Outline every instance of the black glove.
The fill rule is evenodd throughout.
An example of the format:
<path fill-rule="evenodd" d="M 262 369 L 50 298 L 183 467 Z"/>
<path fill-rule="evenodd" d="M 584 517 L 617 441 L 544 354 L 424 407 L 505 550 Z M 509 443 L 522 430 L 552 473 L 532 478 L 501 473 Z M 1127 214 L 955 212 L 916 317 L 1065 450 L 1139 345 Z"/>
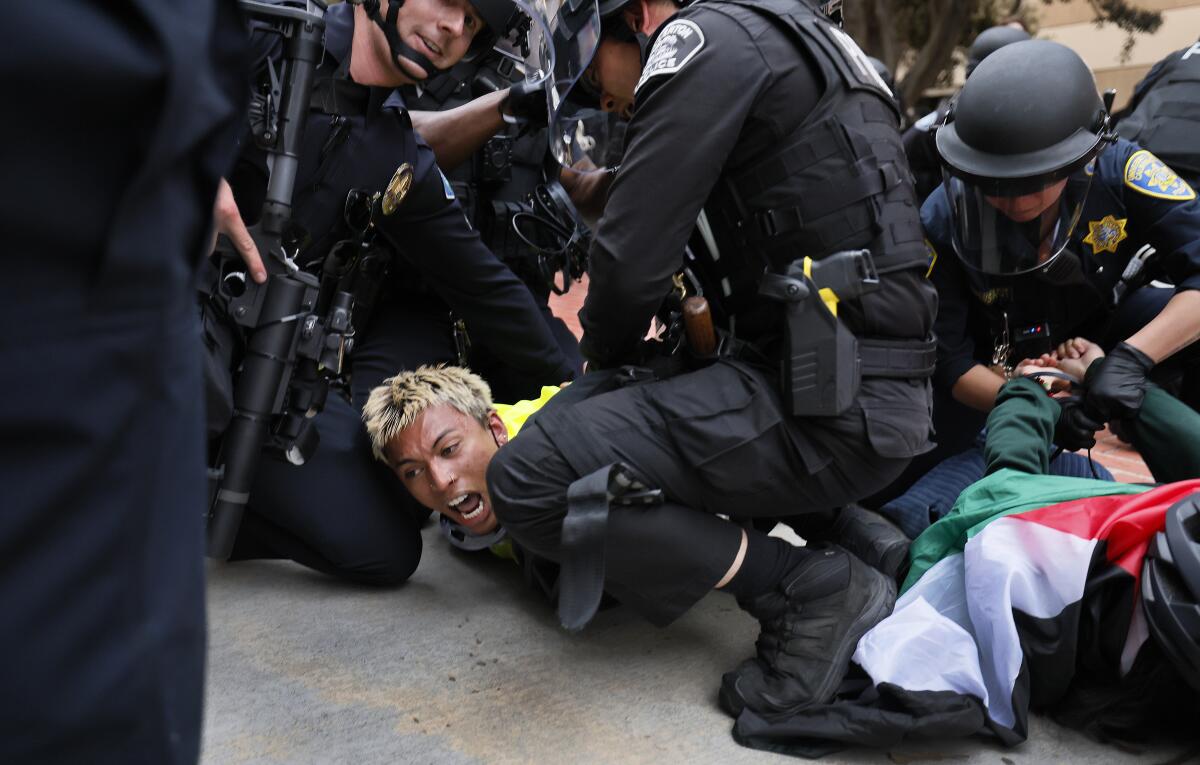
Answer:
<path fill-rule="evenodd" d="M 1086 374 L 1086 403 L 1090 410 L 1098 414 L 1106 421 L 1133 418 L 1142 406 L 1149 372 L 1154 368 L 1154 362 L 1146 354 L 1122 341 L 1105 357 L 1093 363 Z"/>
<path fill-rule="evenodd" d="M 540 86 L 531 86 L 528 82 L 522 81 L 511 86 L 508 93 L 500 103 L 498 108 L 505 122 L 538 127 L 546 126 L 548 119 L 548 107 L 545 90 Z"/>
<path fill-rule="evenodd" d="M 1054 443 L 1065 450 L 1074 451 L 1092 448 L 1095 444 L 1095 432 L 1104 427 L 1104 422 L 1090 414 L 1082 398 L 1077 395 L 1058 399 L 1061 409 L 1055 428 Z"/>

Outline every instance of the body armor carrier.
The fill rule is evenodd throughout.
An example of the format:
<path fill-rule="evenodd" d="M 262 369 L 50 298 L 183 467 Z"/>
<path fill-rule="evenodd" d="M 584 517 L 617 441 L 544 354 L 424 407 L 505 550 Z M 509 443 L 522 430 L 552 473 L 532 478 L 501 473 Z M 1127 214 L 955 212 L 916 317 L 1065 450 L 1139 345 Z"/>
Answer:
<path fill-rule="evenodd" d="M 486 245 L 514 271 L 536 294 L 543 296 L 549 292 L 537 267 L 535 254 L 517 235 L 512 222 L 515 215 L 529 210 L 528 198 L 542 181 L 542 166 L 548 146 L 544 129 L 523 131 L 517 126 L 510 125 L 491 138 L 468 162 L 445 173 L 471 222 Z M 506 88 L 522 80 L 522 74 L 507 56 L 493 55 L 484 60 L 464 61 L 427 84 L 420 96 L 409 101 L 412 110 L 440 111 L 464 105 L 474 98 Z"/>
<path fill-rule="evenodd" d="M 1165 64 L 1140 100 L 1135 110 L 1119 123 L 1117 130 L 1120 135 L 1149 149 L 1194 186 L 1200 181 L 1200 142 L 1197 138 L 1200 133 L 1200 42 L 1182 53 L 1173 55 Z"/>
<path fill-rule="evenodd" d="M 928 264 L 917 210 L 913 201 L 912 183 L 898 129 L 900 116 L 890 93 L 864 55 L 846 34 L 805 5 L 781 0 L 721 0 L 767 16 L 784 26 L 793 42 L 819 64 L 826 87 L 816 107 L 792 128 L 791 133 L 722 177 L 705 207 L 706 215 L 695 249 L 716 250 L 716 257 L 697 257 L 691 265 L 723 324 L 736 319 L 738 334 L 749 340 L 778 322 L 778 317 L 763 317 L 759 286 L 763 271 L 781 273 L 805 257 L 817 261 L 844 250 L 869 249 L 880 276 Z M 861 331 L 847 311 L 851 330 Z"/>
<path fill-rule="evenodd" d="M 967 271 L 967 278 L 987 317 L 990 344 L 992 348 L 991 365 L 1010 370 L 1020 361 L 1049 352 L 1063 342 L 1079 334 L 1078 328 L 1086 324 L 1099 323 L 1101 327 L 1112 307 L 1099 290 L 1083 276 L 1065 285 L 1051 275 L 1039 273 L 1012 277 L 998 277 Z"/>

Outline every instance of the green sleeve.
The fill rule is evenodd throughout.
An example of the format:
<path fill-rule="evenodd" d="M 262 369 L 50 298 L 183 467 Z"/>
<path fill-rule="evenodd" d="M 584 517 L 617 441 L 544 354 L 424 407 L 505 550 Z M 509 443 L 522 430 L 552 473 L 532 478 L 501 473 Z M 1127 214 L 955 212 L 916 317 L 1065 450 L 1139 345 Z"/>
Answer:
<path fill-rule="evenodd" d="M 1133 443 L 1157 481 L 1165 483 L 1200 478 L 1200 414 L 1173 396 L 1154 385 L 1150 385 L 1138 416 L 1129 429 Z"/>
<path fill-rule="evenodd" d="M 1038 382 L 1025 378 L 1017 378 L 1006 383 L 997 395 L 996 404 L 987 420 L 987 435 L 985 447 L 986 473 L 991 474 L 1005 467 L 1031 474 L 1042 475 L 1048 474 L 1051 444 L 1061 408 Z"/>

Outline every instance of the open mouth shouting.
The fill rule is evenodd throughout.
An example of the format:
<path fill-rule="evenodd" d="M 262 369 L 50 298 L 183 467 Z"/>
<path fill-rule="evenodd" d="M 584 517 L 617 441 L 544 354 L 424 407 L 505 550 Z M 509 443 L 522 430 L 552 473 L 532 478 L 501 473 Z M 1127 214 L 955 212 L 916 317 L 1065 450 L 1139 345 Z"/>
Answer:
<path fill-rule="evenodd" d="M 476 492 L 467 492 L 452 498 L 447 505 L 450 517 L 473 531 L 485 532 L 491 530 L 486 527 L 493 524 L 494 519 L 490 509 L 481 494 Z"/>

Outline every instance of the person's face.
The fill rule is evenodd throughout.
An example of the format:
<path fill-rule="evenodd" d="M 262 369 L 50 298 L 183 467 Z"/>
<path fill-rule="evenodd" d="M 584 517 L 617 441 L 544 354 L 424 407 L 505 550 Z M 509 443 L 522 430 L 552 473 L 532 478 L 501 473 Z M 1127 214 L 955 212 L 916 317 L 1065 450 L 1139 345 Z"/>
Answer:
<path fill-rule="evenodd" d="M 469 0 L 406 0 L 398 12 L 396 23 L 401 40 L 415 51 L 423 55 L 438 69 L 447 69 L 460 61 L 467 52 L 476 33 L 484 27 L 484 22 Z M 378 57 L 388 70 L 396 71 L 396 66 L 382 31 L 375 27 L 373 31 L 372 54 Z M 421 81 L 432 75 L 415 62 L 402 56 L 400 74 L 408 81 Z"/>
<path fill-rule="evenodd" d="M 1064 179 L 1040 191 L 1015 197 L 1003 197 L 985 196 L 988 203 L 1013 221 L 1020 223 L 1032 221 L 1058 202 L 1068 181 Z"/>
<path fill-rule="evenodd" d="M 616 113 L 626 119 L 630 118 L 634 101 L 634 90 L 640 76 L 642 66 L 639 46 L 633 42 L 617 40 L 605 37 L 601 41 L 585 76 L 592 87 L 601 94 L 600 105 L 605 112 Z"/>
<path fill-rule="evenodd" d="M 485 478 L 487 466 L 501 444 L 507 442 L 507 430 L 497 414 L 491 411 L 486 426 L 449 405 L 443 404 L 428 408 L 408 427 L 387 444 L 384 455 L 411 495 L 424 506 L 443 514 L 475 534 L 485 534 L 497 528 L 498 521 L 493 512 Z"/>

